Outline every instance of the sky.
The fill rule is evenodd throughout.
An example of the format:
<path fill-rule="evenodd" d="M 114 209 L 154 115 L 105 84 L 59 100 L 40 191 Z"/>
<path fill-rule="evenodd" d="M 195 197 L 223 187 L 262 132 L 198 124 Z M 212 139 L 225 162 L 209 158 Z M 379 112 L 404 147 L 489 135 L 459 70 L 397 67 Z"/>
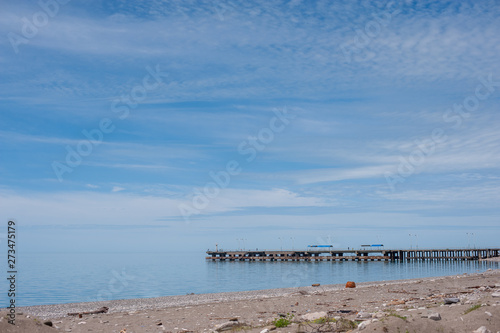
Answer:
<path fill-rule="evenodd" d="M 303 248 L 312 244 L 332 244 L 338 248 L 384 243 L 385 248 L 497 246 L 500 233 L 500 113 L 500 1 L 235 1 L 92 1 L 44 0 L 0 3 L 0 219 L 5 226 L 11 218 L 18 225 L 18 249 L 28 252 L 91 252 L 108 251 L 157 252 L 187 249 L 201 252 L 215 248 Z M 0 241 L 7 241 L 3 231 Z"/>

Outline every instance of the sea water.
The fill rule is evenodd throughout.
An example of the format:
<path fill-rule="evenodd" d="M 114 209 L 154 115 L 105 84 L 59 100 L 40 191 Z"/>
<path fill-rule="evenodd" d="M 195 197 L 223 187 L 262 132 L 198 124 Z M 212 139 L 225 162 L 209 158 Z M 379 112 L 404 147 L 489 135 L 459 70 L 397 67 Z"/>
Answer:
<path fill-rule="evenodd" d="M 306 286 L 316 283 L 324 284 L 343 284 L 347 281 L 361 282 L 405 279 L 482 272 L 490 268 L 495 269 L 499 267 L 498 263 L 481 261 L 432 261 L 410 262 L 262 262 L 216 261 L 206 260 L 204 252 L 181 252 L 177 253 L 25 253 L 18 260 L 16 306 L 80 302 L 101 301 L 119 299 L 144 298 L 177 295 L 239 291 Z M 7 302 L 8 281 L 4 278 L 1 284 L 0 302 L 6 306 Z"/>

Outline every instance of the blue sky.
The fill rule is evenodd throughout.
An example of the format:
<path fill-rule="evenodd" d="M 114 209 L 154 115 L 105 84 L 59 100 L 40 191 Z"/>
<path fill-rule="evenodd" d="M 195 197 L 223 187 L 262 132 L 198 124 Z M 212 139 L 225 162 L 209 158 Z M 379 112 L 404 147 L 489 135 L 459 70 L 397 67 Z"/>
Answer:
<path fill-rule="evenodd" d="M 241 246 L 265 248 L 328 242 L 343 247 L 379 242 L 391 247 L 408 247 L 418 239 L 419 246 L 467 246 L 472 232 L 478 244 L 498 247 L 500 183 L 500 82 L 500 3 L 496 1 L 404 1 L 396 3 L 373 1 L 223 1 L 215 3 L 208 1 L 53 1 L 42 7 L 37 1 L 3 2 L 0 18 L 0 155 L 0 220 L 15 219 L 20 226 L 20 246 L 27 251 L 111 251 L 125 245 L 129 251 L 165 251 L 183 246 L 203 250 L 217 243 L 226 248 Z"/>

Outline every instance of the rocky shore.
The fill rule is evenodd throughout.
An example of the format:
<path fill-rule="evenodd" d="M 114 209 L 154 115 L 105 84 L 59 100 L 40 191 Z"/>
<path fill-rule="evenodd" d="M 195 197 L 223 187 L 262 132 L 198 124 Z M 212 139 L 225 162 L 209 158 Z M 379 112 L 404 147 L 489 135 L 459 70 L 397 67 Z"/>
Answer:
<path fill-rule="evenodd" d="M 104 332 L 129 333 L 152 332 L 257 332 L 395 332 L 402 333 L 425 332 L 460 332 L 493 333 L 500 332 L 500 269 L 482 273 L 443 277 L 356 284 L 356 288 L 347 288 L 343 285 L 316 286 L 241 292 L 163 297 L 159 298 L 122 300 L 104 302 L 49 305 L 17 308 L 16 325 L 8 324 L 5 310 L 0 313 L 0 332 Z"/>

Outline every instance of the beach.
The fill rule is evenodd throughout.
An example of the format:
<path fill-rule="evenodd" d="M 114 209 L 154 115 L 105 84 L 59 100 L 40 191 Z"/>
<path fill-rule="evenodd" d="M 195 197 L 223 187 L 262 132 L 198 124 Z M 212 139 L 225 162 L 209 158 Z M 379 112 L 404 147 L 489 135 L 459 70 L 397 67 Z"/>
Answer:
<path fill-rule="evenodd" d="M 97 302 L 34 306 L 17 308 L 16 325 L 8 324 L 5 309 L 1 311 L 0 332 L 117 332 L 135 333 L 144 332 L 207 332 L 212 331 L 273 332 L 334 332 L 338 331 L 367 332 L 486 332 L 500 332 L 500 269 L 490 270 L 482 273 L 405 280 L 358 283 L 355 288 L 348 288 L 344 285 L 326 285 L 253 291 L 190 295 Z M 281 323 L 289 321 L 288 327 L 276 327 L 272 322 L 281 319 Z M 104 308 L 106 313 L 91 313 Z"/>

